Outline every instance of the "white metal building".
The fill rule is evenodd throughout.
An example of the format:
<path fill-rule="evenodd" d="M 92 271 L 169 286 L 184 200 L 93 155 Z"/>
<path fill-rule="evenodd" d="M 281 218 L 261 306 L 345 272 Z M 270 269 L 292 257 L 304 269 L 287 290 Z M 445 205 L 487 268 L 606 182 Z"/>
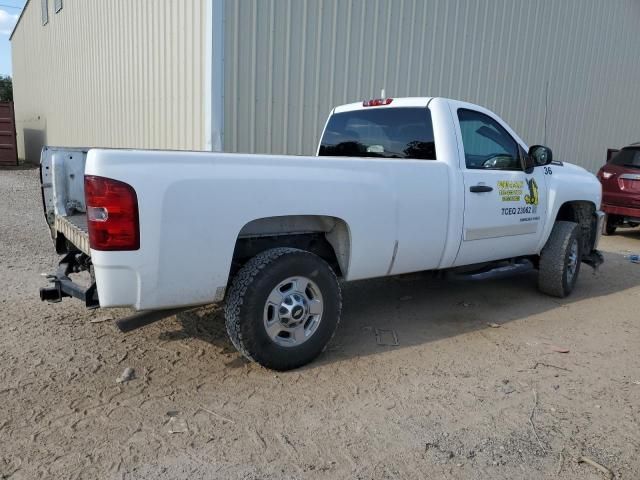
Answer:
<path fill-rule="evenodd" d="M 496 111 L 529 143 L 545 143 L 554 150 L 556 157 L 595 170 L 604 160 L 606 149 L 640 140 L 640 34 L 640 2 L 634 0 L 149 0 L 29 0 L 12 35 L 14 92 L 20 158 L 37 162 L 41 145 L 128 147 L 313 154 L 326 117 L 333 105 L 379 96 L 383 87 L 389 96 L 445 96 L 477 103 Z"/>

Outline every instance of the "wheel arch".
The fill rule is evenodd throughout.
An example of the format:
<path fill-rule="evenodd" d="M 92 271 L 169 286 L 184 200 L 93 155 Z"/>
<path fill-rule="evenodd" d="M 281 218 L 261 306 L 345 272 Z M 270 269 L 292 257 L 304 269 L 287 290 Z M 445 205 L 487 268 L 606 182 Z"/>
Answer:
<path fill-rule="evenodd" d="M 341 218 L 324 215 L 285 215 L 257 218 L 246 223 L 239 231 L 236 239 L 232 261 L 231 277 L 249 259 L 267 249 L 281 247 L 291 247 L 309 251 L 319 256 L 329 263 L 339 276 L 344 277 L 348 275 L 351 252 L 351 233 L 347 222 Z"/>
<path fill-rule="evenodd" d="M 578 223 L 581 229 L 582 247 L 583 255 L 587 255 L 591 252 L 597 236 L 597 219 L 595 215 L 597 208 L 593 202 L 588 200 L 571 200 L 561 204 L 553 218 L 552 216 L 553 223 L 560 221 L 568 221 Z"/>

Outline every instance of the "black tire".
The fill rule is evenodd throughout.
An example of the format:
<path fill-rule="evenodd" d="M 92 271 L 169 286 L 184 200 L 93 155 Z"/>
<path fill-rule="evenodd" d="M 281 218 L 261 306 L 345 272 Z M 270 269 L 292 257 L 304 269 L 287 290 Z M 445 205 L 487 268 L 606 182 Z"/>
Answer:
<path fill-rule="evenodd" d="M 283 371 L 300 367 L 312 361 L 324 350 L 334 334 L 340 319 L 342 304 L 340 285 L 334 272 L 326 262 L 314 254 L 306 251 L 290 248 L 276 248 L 262 252 L 247 262 L 234 277 L 226 299 L 225 308 L 226 329 L 232 342 L 239 352 L 249 359 L 258 363 L 267 368 Z M 264 321 L 265 310 L 268 297 L 279 283 L 296 276 L 302 276 L 312 280 L 321 291 L 323 308 L 320 321 L 315 331 L 304 342 L 296 346 L 281 346 L 271 339 L 267 333 Z"/>
<path fill-rule="evenodd" d="M 582 244 L 580 236 L 580 228 L 577 223 L 565 221 L 557 221 L 554 225 L 550 236 L 540 254 L 538 281 L 538 287 L 541 292 L 553 296 L 563 298 L 567 296 L 573 291 L 579 274 L 582 255 Z M 572 249 L 575 245 L 577 255 L 577 260 L 571 276 L 570 261 Z"/>
<path fill-rule="evenodd" d="M 617 219 L 613 216 L 609 215 L 608 214 L 604 223 L 603 231 L 602 233 L 607 236 L 613 235 L 616 231 L 618 225 L 617 223 Z"/>

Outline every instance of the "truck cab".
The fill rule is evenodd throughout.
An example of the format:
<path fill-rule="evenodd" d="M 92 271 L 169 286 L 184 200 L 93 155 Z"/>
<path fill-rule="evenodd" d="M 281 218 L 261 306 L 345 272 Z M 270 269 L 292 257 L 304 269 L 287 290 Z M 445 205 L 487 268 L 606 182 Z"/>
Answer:
<path fill-rule="evenodd" d="M 449 215 L 450 239 L 457 238 L 445 250 L 441 266 L 454 267 L 519 256 L 524 252 L 540 252 L 562 207 L 581 198 L 595 211 L 599 206 L 600 194 L 592 176 L 581 168 L 553 160 L 551 150 L 538 146 L 533 147 L 534 157 L 523 140 L 496 114 L 478 105 L 442 98 L 404 98 L 400 99 L 382 99 L 345 105 L 334 109 L 327 123 L 318 151 L 318 155 L 376 158 L 419 159 L 429 162 L 443 162 L 448 166 L 449 204 L 452 208 L 439 211 L 441 216 L 455 212 L 463 214 Z M 589 184 L 590 192 L 585 191 L 585 182 Z"/>

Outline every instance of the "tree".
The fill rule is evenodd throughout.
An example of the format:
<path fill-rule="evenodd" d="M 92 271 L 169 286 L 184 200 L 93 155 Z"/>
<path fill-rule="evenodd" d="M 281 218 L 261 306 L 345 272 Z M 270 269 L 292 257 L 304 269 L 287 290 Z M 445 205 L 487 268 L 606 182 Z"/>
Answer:
<path fill-rule="evenodd" d="M 0 101 L 4 102 L 7 101 L 13 101 L 12 79 L 10 76 L 0 75 Z"/>

